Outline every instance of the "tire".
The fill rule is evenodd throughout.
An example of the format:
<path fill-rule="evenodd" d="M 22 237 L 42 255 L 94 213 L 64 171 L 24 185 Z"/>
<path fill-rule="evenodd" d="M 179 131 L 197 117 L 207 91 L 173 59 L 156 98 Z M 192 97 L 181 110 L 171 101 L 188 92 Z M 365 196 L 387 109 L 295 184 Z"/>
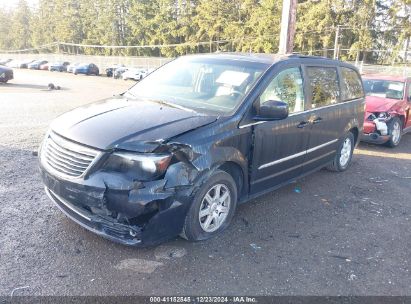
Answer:
<path fill-rule="evenodd" d="M 389 140 L 385 145 L 389 147 L 394 148 L 398 146 L 401 140 L 402 134 L 402 122 L 400 118 L 399 117 L 395 117 L 391 119 L 391 121 L 387 124 L 388 130 L 388 134 L 390 135 L 390 139 Z"/>
<path fill-rule="evenodd" d="M 235 213 L 237 205 L 237 186 L 231 175 L 218 169 L 200 188 L 195 195 L 191 206 L 187 214 L 181 236 L 190 241 L 199 241 L 211 238 L 223 231 L 228 227 Z M 218 197 L 223 197 L 228 191 L 228 199 L 227 197 L 222 201 L 215 201 L 210 205 L 209 201 L 215 198 L 217 189 L 220 189 Z M 204 216 L 200 217 L 200 210 L 204 211 Z M 227 212 L 219 212 L 223 210 L 227 210 Z M 222 222 L 216 222 L 217 218 Z M 209 199 L 205 198 L 208 193 Z"/>
<path fill-rule="evenodd" d="M 345 137 L 341 140 L 334 159 L 331 164 L 327 166 L 328 171 L 338 172 L 342 172 L 346 170 L 349 166 L 351 162 L 353 154 L 353 152 L 355 144 L 354 137 L 353 133 L 349 132 L 348 132 Z"/>

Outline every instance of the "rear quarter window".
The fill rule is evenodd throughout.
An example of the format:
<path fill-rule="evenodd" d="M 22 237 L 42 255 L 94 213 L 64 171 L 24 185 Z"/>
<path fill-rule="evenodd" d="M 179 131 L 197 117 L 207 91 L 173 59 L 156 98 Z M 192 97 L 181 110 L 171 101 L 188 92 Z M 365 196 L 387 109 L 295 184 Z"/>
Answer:
<path fill-rule="evenodd" d="M 333 67 L 307 67 L 307 72 L 309 80 L 311 97 L 311 108 L 317 108 L 328 105 L 335 104 L 339 101 L 339 96 L 340 94 L 339 89 L 337 69 Z"/>
<path fill-rule="evenodd" d="M 342 101 L 347 101 L 363 97 L 364 95 L 361 79 L 355 71 L 349 68 L 342 67 L 341 69 L 342 81 L 341 80 L 342 86 L 341 85 L 342 95 Z"/>

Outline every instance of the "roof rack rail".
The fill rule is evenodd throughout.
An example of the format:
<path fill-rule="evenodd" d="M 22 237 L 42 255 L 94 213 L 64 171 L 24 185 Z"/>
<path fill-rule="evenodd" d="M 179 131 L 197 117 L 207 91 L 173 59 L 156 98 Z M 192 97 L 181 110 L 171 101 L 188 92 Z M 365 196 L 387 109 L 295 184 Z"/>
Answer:
<path fill-rule="evenodd" d="M 294 53 L 286 55 L 289 57 L 303 58 L 318 59 L 324 59 L 333 60 L 333 59 L 322 56 L 320 56 L 306 55 L 297 53 Z"/>

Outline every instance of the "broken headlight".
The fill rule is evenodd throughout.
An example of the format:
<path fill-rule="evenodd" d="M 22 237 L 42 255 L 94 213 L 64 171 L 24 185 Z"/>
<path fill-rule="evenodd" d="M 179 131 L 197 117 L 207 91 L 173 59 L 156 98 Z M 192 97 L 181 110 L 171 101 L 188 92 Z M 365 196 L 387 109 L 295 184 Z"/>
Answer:
<path fill-rule="evenodd" d="M 378 119 L 381 120 L 385 121 L 390 119 L 390 114 L 386 112 L 382 112 L 378 114 Z"/>
<path fill-rule="evenodd" d="M 165 172 L 169 164 L 172 157 L 170 154 L 141 154 L 129 152 L 115 152 L 110 155 L 104 165 L 104 169 L 109 171 L 120 172 L 127 174 L 139 180 L 144 181 L 150 181 L 162 176 Z"/>

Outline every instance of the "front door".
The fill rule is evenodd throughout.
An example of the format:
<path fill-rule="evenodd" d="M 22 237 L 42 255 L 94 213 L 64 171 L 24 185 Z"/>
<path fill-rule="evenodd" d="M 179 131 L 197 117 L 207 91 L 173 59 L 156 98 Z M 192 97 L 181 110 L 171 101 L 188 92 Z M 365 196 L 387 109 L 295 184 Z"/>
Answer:
<path fill-rule="evenodd" d="M 283 120 L 273 121 L 266 121 L 260 124 L 254 125 L 254 142 L 253 157 L 250 184 L 250 193 L 252 194 L 264 191 L 294 178 L 301 174 L 302 170 L 302 166 L 308 143 L 309 137 L 309 130 L 310 124 L 308 120 L 310 115 L 304 112 L 305 103 L 303 79 L 300 66 L 288 66 L 275 74 L 272 80 L 260 96 L 258 102 L 261 104 L 269 100 L 274 100 L 287 102 L 289 106 L 289 117 Z"/>

